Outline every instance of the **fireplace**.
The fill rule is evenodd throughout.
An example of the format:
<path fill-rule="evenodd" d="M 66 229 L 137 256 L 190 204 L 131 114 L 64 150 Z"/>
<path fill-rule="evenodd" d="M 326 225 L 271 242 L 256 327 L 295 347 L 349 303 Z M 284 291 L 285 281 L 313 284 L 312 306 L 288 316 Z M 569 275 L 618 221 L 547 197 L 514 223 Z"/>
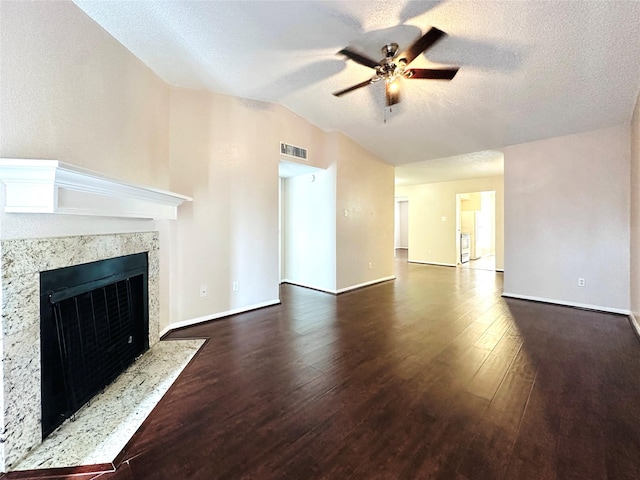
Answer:
<path fill-rule="evenodd" d="M 130 337 L 145 349 L 152 346 L 159 340 L 159 232 L 130 233 L 43 238 L 10 239 L 0 241 L 1 291 L 2 361 L 0 375 L 0 400 L 2 420 L 0 427 L 0 458 L 3 471 L 10 470 L 23 456 L 40 443 L 46 434 L 60 418 L 60 413 L 50 415 L 56 419 L 48 428 L 42 414 L 42 380 L 47 368 L 41 366 L 41 358 L 51 358 L 51 343 L 42 348 L 40 317 L 41 293 L 49 290 L 55 303 L 74 302 L 65 295 L 80 296 L 80 303 L 93 295 L 93 290 L 130 288 L 132 295 L 140 295 L 139 274 L 125 275 L 129 280 L 117 276 L 111 278 L 117 286 L 110 286 L 81 279 L 73 289 L 42 288 L 40 284 L 42 272 L 55 271 L 69 271 L 73 280 L 78 278 L 77 270 L 65 268 L 120 257 L 147 258 L 148 301 L 142 303 L 149 309 L 141 314 L 148 321 L 145 327 L 149 333 L 125 334 L 125 351 Z M 73 403 L 82 404 L 87 395 L 81 393 Z M 138 264 L 124 268 L 128 273 L 139 268 Z M 72 412 L 65 404 L 63 417 Z M 139 309 L 132 314 L 140 315 Z M 54 342 L 54 351 L 58 348 Z"/>
<path fill-rule="evenodd" d="M 134 360 L 149 348 L 148 335 L 148 325 L 147 252 L 130 255 L 40 272 L 40 324 L 42 415 L 42 435 L 43 439 L 130 366 Z"/>

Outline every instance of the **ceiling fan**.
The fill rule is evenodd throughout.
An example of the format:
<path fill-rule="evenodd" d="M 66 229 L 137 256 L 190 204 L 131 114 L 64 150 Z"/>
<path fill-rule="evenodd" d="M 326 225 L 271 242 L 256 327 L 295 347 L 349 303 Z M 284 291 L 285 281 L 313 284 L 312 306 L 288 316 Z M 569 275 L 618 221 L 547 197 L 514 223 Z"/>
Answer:
<path fill-rule="evenodd" d="M 407 68 L 420 54 L 424 52 L 447 34 L 433 26 L 429 31 L 416 41 L 403 54 L 398 54 L 398 43 L 387 44 L 381 49 L 384 56 L 379 62 L 348 48 L 342 49 L 339 53 L 356 62 L 375 70 L 374 76 L 363 82 L 333 93 L 337 97 L 381 80 L 385 80 L 386 100 L 386 106 L 392 106 L 400 101 L 400 78 L 415 79 L 426 79 L 449 80 L 453 79 L 459 68 L 435 69 Z"/>

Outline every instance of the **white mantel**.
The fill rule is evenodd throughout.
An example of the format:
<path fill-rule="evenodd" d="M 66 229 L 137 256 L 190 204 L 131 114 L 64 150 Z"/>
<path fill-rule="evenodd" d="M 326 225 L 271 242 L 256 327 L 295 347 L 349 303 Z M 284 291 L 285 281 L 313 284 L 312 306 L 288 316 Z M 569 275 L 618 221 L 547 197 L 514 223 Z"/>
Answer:
<path fill-rule="evenodd" d="M 79 167 L 54 160 L 10 159 L 0 159 L 0 179 L 5 187 L 4 211 L 8 213 L 50 213 L 157 219 L 177 219 L 177 207 L 185 201 L 193 201 L 190 197 L 168 191 L 131 184 Z"/>

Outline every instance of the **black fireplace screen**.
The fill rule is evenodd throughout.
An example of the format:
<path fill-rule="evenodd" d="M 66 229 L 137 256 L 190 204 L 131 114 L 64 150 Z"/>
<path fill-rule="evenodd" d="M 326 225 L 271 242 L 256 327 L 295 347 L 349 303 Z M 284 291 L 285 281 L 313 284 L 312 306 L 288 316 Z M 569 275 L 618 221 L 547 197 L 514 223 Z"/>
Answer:
<path fill-rule="evenodd" d="M 119 375 L 142 353 L 148 349 L 148 278 L 147 253 L 141 253 L 44 272 L 40 273 L 41 297 L 41 360 L 42 382 L 42 430 L 44 438 Z"/>

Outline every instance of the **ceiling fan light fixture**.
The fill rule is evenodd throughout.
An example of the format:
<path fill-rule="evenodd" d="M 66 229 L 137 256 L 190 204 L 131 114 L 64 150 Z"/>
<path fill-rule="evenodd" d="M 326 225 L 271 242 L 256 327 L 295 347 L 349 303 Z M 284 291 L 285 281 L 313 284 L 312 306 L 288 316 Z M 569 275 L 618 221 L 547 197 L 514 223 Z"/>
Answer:
<path fill-rule="evenodd" d="M 399 47 L 397 43 L 389 43 L 381 48 L 384 58 L 378 62 L 347 47 L 342 49 L 339 53 L 359 64 L 375 70 L 375 75 L 370 79 L 332 94 L 337 97 L 384 79 L 385 83 L 386 103 L 388 107 L 400 101 L 400 86 L 397 82 L 398 78 L 416 79 L 451 80 L 458 71 L 458 67 L 441 69 L 407 68 L 415 59 L 447 34 L 437 28 L 433 27 L 417 40 L 399 57 L 398 52 Z"/>
<path fill-rule="evenodd" d="M 386 79 L 385 90 L 386 104 L 388 108 L 395 104 L 400 102 L 400 94 L 399 81 L 396 79 Z"/>

